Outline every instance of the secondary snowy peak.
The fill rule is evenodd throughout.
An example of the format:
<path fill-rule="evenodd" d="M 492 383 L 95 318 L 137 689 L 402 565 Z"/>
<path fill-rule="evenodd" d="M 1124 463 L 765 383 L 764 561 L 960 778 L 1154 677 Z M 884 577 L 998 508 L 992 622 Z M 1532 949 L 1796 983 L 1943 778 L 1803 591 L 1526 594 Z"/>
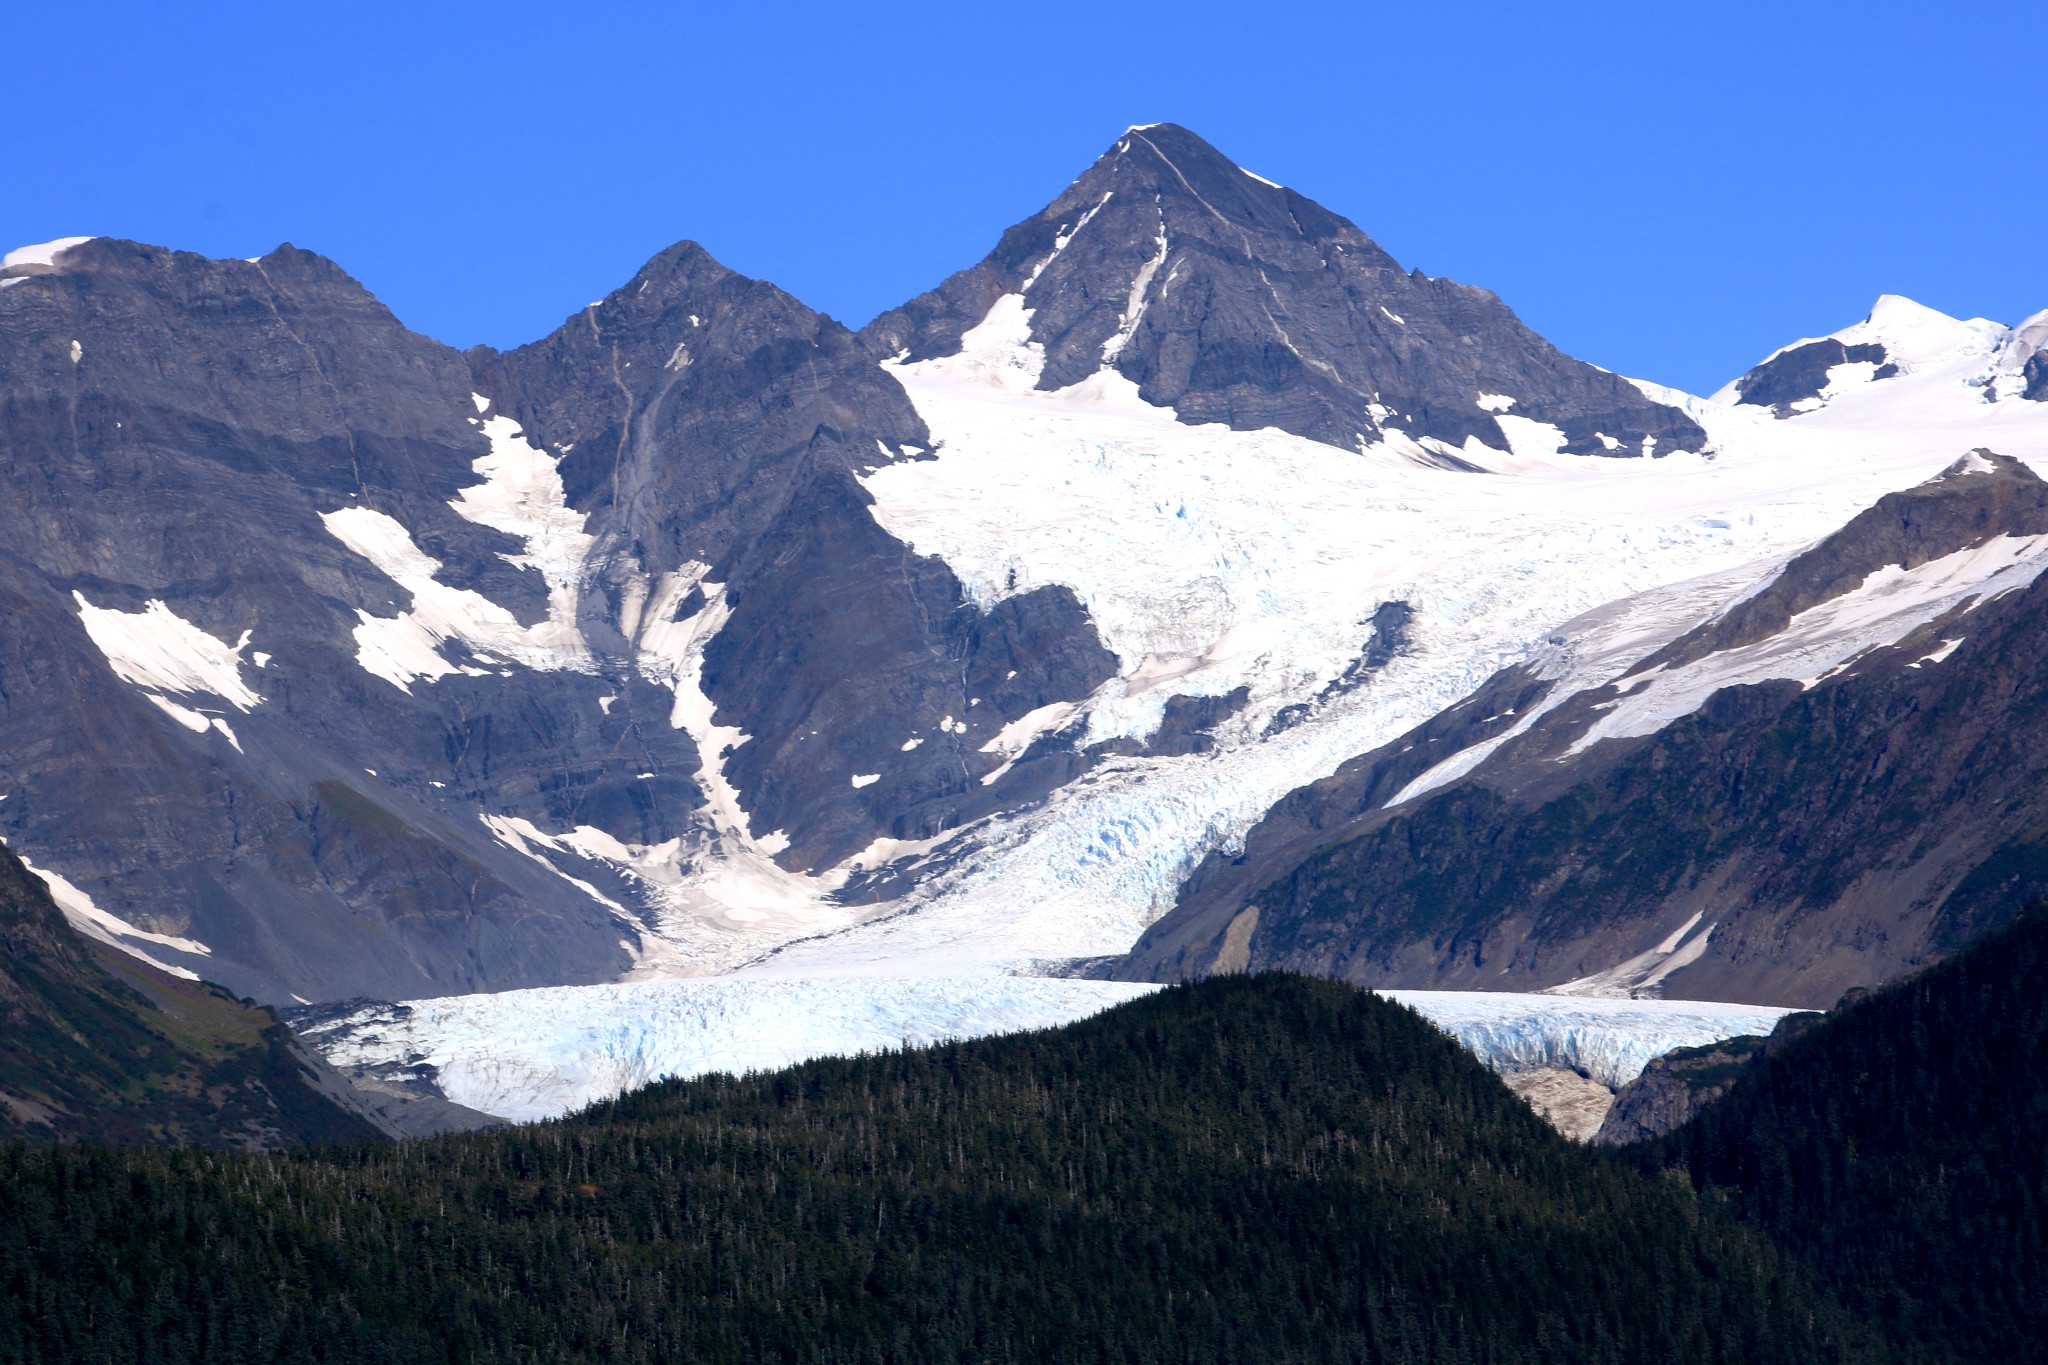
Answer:
<path fill-rule="evenodd" d="M 1883 295 L 1866 318 L 1829 336 L 1801 340 L 1777 351 L 1714 396 L 1717 402 L 1768 408 L 1780 419 L 1813 413 L 1892 379 L 1914 379 L 1913 388 L 1967 388 L 1973 400 L 2006 398 L 2027 387 L 2026 366 L 2048 339 L 2048 315 L 2038 315 L 2016 330 L 1985 319 L 1957 319 L 1898 295 Z M 2020 377 L 2017 384 L 1994 385 L 1997 376 L 2006 371 Z M 2030 345 L 2017 334 L 2033 326 Z"/>
<path fill-rule="evenodd" d="M 1110 368 L 1136 384 L 1141 397 L 1191 423 L 1219 422 L 1241 430 L 1275 427 L 1348 450 L 1400 435 L 1453 459 L 1468 446 L 1630 456 L 1702 448 L 1705 435 L 1691 419 L 1618 377 L 1565 356 L 1524 326 L 1498 298 L 1486 291 L 1406 271 L 1353 224 L 1295 192 L 1248 173 L 1184 127 L 1159 124 L 1132 129 L 1044 211 L 1009 229 L 987 259 L 868 325 L 862 337 L 878 355 L 914 362 L 958 354 L 966 335 L 1010 307 L 1028 324 L 1023 340 L 1044 356 L 1034 386 L 1057 391 Z"/>

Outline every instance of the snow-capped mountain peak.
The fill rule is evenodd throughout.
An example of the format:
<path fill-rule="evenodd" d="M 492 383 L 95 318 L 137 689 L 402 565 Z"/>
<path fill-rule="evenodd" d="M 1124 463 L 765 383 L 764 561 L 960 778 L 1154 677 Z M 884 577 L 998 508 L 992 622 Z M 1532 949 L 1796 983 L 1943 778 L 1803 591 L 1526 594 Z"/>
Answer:
<path fill-rule="evenodd" d="M 868 324 L 862 338 L 879 357 L 917 363 L 955 355 L 1007 297 L 1029 318 L 1026 340 L 1044 358 L 1033 386 L 1048 391 L 1067 389 L 1108 368 L 1137 386 L 1139 397 L 1190 424 L 1219 423 L 1241 431 L 1275 428 L 1349 451 L 1397 436 L 1448 451 L 1515 451 L 1529 444 L 1530 422 L 1543 429 L 1545 450 L 1624 456 L 1702 449 L 1705 434 L 1686 415 L 1614 375 L 1564 356 L 1530 331 L 1490 292 L 1407 271 L 1354 224 L 1302 195 L 1254 175 L 1184 127 L 1160 124 L 1131 129 L 1043 211 L 1011 227 L 984 261 Z"/>
<path fill-rule="evenodd" d="M 1813 413 L 1887 380 L 1919 380 L 1915 387 L 1935 390 L 1962 387 L 1979 391 L 1974 398 L 2009 396 L 1990 387 L 2015 347 L 2017 330 L 1984 318 L 1959 319 L 1900 295 L 1881 295 L 1865 319 L 1825 336 L 1803 339 L 1780 348 L 1713 396 L 1716 402 L 1769 408 L 1778 418 L 1794 418 Z M 2048 323 L 2036 329 L 2041 335 L 2010 370 L 2017 375 L 2048 334 Z"/>

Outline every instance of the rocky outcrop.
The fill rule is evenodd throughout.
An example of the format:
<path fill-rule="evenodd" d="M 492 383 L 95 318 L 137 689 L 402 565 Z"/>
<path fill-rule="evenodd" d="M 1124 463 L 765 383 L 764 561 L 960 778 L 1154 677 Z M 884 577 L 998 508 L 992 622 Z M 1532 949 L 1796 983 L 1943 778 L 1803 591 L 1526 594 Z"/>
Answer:
<path fill-rule="evenodd" d="M 1539 1115 L 1565 1136 L 1577 1142 L 1595 1141 L 1616 1102 L 1616 1092 L 1601 1083 L 1573 1071 L 1556 1068 L 1535 1068 L 1503 1072 L 1500 1079 Z"/>
<path fill-rule="evenodd" d="M 1768 407 L 1781 419 L 1802 410 L 1800 405 L 1819 398 L 1829 386 L 1831 372 L 1836 366 L 1863 362 L 1873 366 L 1872 379 L 1884 379 L 1899 373 L 1884 345 L 1874 342 L 1847 344 L 1836 338 L 1825 338 L 1784 349 L 1736 381 L 1739 404 Z"/>
<path fill-rule="evenodd" d="M 1812 1012 L 1787 1015 L 1769 1035 L 1732 1038 L 1705 1046 L 1676 1050 L 1653 1059 L 1640 1076 L 1616 1091 L 1603 1119 L 1587 1137 L 1596 1145 L 1617 1146 L 1667 1134 L 1686 1122 L 1717 1098 L 1728 1092 L 1756 1061 L 1772 1055 L 1822 1017 Z"/>
<path fill-rule="evenodd" d="M 1045 361 L 1038 387 L 1060 389 L 1108 367 L 1136 383 L 1145 401 L 1170 407 L 1187 423 L 1221 422 L 1242 430 L 1272 426 L 1347 449 L 1395 432 L 1454 451 L 1471 439 L 1500 450 L 1509 446 L 1500 415 L 1556 427 L 1555 440 L 1574 453 L 1636 455 L 1702 447 L 1705 434 L 1679 410 L 1650 401 L 1627 380 L 1564 356 L 1529 329 L 1488 291 L 1407 271 L 1354 225 L 1303 196 L 1250 175 L 1184 127 L 1158 124 L 1132 129 L 1046 209 L 1009 229 L 987 259 L 868 325 L 861 338 L 879 355 L 919 360 L 953 354 L 1003 295 L 1020 294 Z"/>

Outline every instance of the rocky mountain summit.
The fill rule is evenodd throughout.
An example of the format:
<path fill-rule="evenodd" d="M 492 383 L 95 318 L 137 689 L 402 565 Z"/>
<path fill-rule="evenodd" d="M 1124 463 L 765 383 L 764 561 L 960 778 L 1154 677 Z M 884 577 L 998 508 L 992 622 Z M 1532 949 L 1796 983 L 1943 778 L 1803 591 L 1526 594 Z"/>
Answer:
<path fill-rule="evenodd" d="M 1133 128 L 1046 209 L 1009 229 L 988 258 L 865 327 L 861 339 L 880 354 L 913 362 L 951 355 L 1005 298 L 1015 298 L 1045 359 L 1036 387 L 1056 391 L 1110 368 L 1137 384 L 1139 395 L 1190 423 L 1220 422 L 1238 430 L 1274 427 L 1336 446 L 1354 448 L 1398 433 L 1451 460 L 1470 442 L 1498 448 L 1503 437 L 1580 454 L 1642 454 L 1701 448 L 1706 433 L 1681 410 L 1648 398 L 1627 380 L 1558 353 L 1488 291 L 1406 270 L 1353 224 L 1301 195 L 1243 170 L 1185 127 L 1156 124 Z"/>

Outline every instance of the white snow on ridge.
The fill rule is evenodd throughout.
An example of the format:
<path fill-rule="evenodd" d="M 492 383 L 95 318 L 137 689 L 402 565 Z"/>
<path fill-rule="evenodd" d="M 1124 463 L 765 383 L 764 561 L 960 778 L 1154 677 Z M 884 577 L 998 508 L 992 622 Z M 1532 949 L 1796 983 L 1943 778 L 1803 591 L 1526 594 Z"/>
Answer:
<path fill-rule="evenodd" d="M 146 951 L 140 944 L 160 945 L 184 953 L 203 956 L 212 954 L 210 947 L 196 940 L 141 930 L 97 906 L 90 896 L 67 879 L 51 870 L 40 868 L 16 850 L 24 866 L 47 884 L 53 899 L 73 929 L 82 934 L 120 950 L 170 974 L 189 980 L 200 980 L 198 974 L 186 968 L 166 962 Z"/>
<path fill-rule="evenodd" d="M 1758 561 L 1719 573 L 1647 591 L 1598 608 L 1548 633 L 1525 661 L 1537 676 L 1554 682 L 1547 694 L 1520 714 L 1512 727 L 1440 761 L 1417 777 L 1384 804 L 1388 809 L 1461 779 L 1498 748 L 1529 730 L 1541 717 L 1577 693 L 1606 684 L 1647 655 L 1699 625 L 1773 575 L 1773 561 Z"/>
<path fill-rule="evenodd" d="M 306 1035 L 337 1066 L 415 1059 L 436 1066 L 444 1093 L 457 1102 L 514 1120 L 550 1118 L 662 1078 L 776 1069 L 821 1056 L 840 1056 L 1066 1024 L 1160 989 L 1152 984 L 976 974 L 961 976 L 714 978 L 535 989 L 407 1002 L 404 1018 L 380 1005 Z M 1537 995 L 1389 990 L 1380 994 L 1416 1009 L 1498 1072 L 1548 1066 L 1579 1071 L 1610 1087 L 1625 1084 L 1662 1052 L 1771 1030 L 1787 1009 L 1686 1001 L 1574 999 Z"/>
<path fill-rule="evenodd" d="M 1633 666 L 1662 646 L 1722 614 L 1772 581 L 1783 560 L 1655 590 L 1608 606 L 1560 627 L 1530 659 L 1538 674 L 1556 684 L 1509 729 L 1439 762 L 1396 793 L 1384 808 L 1400 805 L 1462 778 L 1503 745 L 1529 730 L 1540 718 L 1579 693 L 1614 684 L 1625 691 L 1569 750 L 1578 754 L 1604 739 L 1650 734 L 1699 709 L 1720 688 L 1776 680 L 1797 680 L 1809 687 L 1954 610 L 1967 611 L 2030 584 L 2048 567 L 2048 537 L 2001 537 L 1907 570 L 1890 565 L 1872 574 L 1857 588 L 1799 614 L 1781 631 L 1750 645 L 1706 656 L 1676 668 L 1634 672 Z M 1938 664 L 1961 642 L 1959 637 L 1918 661 Z"/>
<path fill-rule="evenodd" d="M 55 267 L 56 257 L 71 248 L 93 240 L 93 236 L 72 236 L 13 249 L 0 258 L 0 270 L 33 267 Z"/>
<path fill-rule="evenodd" d="M 1795 615 L 1783 630 L 1751 645 L 1720 652 L 1671 670 L 1657 669 L 1620 680 L 1631 689 L 1572 745 L 1575 754 L 1604 739 L 1651 734 L 1701 707 L 1713 693 L 1725 687 L 1786 678 L 1810 687 L 1873 650 L 1895 642 L 1922 625 L 1955 610 L 1965 611 L 2032 584 L 2048 566 L 2048 536 L 1999 537 L 1908 570 L 1889 565 L 1868 576 L 1860 587 Z"/>

